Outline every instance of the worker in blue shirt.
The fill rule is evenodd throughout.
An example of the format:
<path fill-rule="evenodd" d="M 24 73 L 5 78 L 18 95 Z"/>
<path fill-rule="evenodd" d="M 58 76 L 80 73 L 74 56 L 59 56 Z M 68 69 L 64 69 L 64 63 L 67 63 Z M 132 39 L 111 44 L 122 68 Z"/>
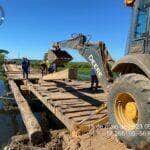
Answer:
<path fill-rule="evenodd" d="M 22 62 L 22 66 L 23 76 L 24 79 L 28 79 L 29 70 L 30 66 L 30 62 L 27 58 L 23 58 Z"/>

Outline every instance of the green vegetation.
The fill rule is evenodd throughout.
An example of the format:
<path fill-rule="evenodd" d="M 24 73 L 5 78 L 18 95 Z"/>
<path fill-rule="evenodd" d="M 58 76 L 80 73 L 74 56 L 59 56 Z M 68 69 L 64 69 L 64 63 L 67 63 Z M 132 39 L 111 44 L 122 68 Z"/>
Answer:
<path fill-rule="evenodd" d="M 90 64 L 87 62 L 71 62 L 67 64 L 66 67 L 69 68 L 80 68 L 81 69 L 86 68 L 90 69 Z"/>
<path fill-rule="evenodd" d="M 0 53 L 0 80 L 5 80 L 4 72 L 3 67 L 5 56 L 3 53 Z"/>
<path fill-rule="evenodd" d="M 77 68 L 78 72 L 78 80 L 90 80 L 90 71 L 91 67 L 89 63 L 87 62 L 71 62 L 67 63 L 64 67 L 58 67 L 58 71 L 59 71 L 69 68 Z M 39 71 L 40 65 L 43 61 L 41 60 L 30 60 L 31 67 L 36 70 Z M 21 59 L 14 59 L 13 61 L 17 63 L 15 64 L 21 64 L 22 59 L 21 61 Z M 114 77 L 119 76 L 115 73 L 113 73 L 113 75 Z M 111 66 L 113 65 L 111 64 L 110 64 Z"/>
<path fill-rule="evenodd" d="M 38 69 L 39 68 L 42 61 L 43 60 L 30 60 L 31 67 L 35 69 Z M 18 66 L 19 65 L 22 63 L 22 59 L 14 59 L 11 61 L 15 62 Z"/>
<path fill-rule="evenodd" d="M 36 70 L 40 68 L 40 64 L 43 62 L 40 60 L 31 60 L 30 63 L 32 68 L 36 69 Z"/>
<path fill-rule="evenodd" d="M 59 66 L 58 71 L 68 68 L 77 68 L 78 70 L 78 79 L 81 80 L 89 80 L 90 78 L 90 68 L 91 68 L 89 63 L 87 62 L 71 62 L 67 63 L 64 67 L 60 67 Z M 40 65 L 42 62 L 42 60 L 30 60 L 31 67 L 36 70 L 39 70 L 40 66 Z M 19 63 L 20 65 L 22 60 L 20 59 L 13 59 L 14 62 L 19 65 Z"/>
<path fill-rule="evenodd" d="M 60 67 L 59 66 L 58 71 L 63 70 L 69 68 L 77 68 L 78 72 L 78 80 L 89 80 L 90 78 L 90 68 L 91 68 L 89 63 L 87 62 L 71 62 L 67 63 L 64 67 Z M 40 60 L 31 60 L 30 63 L 31 63 L 31 67 L 37 70 L 38 69 L 40 68 L 40 65 L 42 61 Z M 19 63 L 21 63 L 20 61 Z"/>
<path fill-rule="evenodd" d="M 6 54 L 10 53 L 6 50 L 0 49 L 0 53 Z"/>
<path fill-rule="evenodd" d="M 69 63 L 64 67 L 69 68 L 77 68 L 78 70 L 78 80 L 90 80 L 90 69 L 91 67 L 89 63 L 87 62 L 71 62 Z"/>
<path fill-rule="evenodd" d="M 1 53 L 0 54 L 0 66 L 2 66 L 4 62 L 5 55 Z"/>

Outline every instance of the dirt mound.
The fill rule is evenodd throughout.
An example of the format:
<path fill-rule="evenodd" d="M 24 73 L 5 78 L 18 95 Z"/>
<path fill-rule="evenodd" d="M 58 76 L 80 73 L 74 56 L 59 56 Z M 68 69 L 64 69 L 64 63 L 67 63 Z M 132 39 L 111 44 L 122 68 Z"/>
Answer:
<path fill-rule="evenodd" d="M 112 132 L 109 128 L 103 128 L 99 129 L 93 129 L 88 133 L 77 138 L 72 138 L 67 130 L 63 130 L 51 131 L 51 139 L 48 141 L 46 141 L 40 145 L 33 146 L 29 141 L 27 138 L 27 135 L 17 136 L 13 137 L 11 142 L 7 148 L 7 149 L 12 150 L 20 149 L 29 150 L 111 150 L 127 150 L 127 149 L 123 143 L 119 142 L 117 138 Z"/>
<path fill-rule="evenodd" d="M 127 150 L 126 146 L 122 143 L 118 141 L 117 137 L 113 134 L 111 130 L 109 129 L 103 128 L 105 129 L 92 129 L 89 133 L 82 136 L 78 139 L 72 138 L 70 136 L 66 134 L 64 134 L 63 140 L 63 150 L 111 150 Z"/>

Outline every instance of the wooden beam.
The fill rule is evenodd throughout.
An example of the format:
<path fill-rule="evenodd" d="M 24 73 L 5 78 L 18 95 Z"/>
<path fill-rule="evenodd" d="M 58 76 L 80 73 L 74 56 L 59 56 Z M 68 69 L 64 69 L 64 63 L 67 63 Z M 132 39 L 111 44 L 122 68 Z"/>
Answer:
<path fill-rule="evenodd" d="M 77 79 L 77 70 L 75 69 L 68 69 L 61 71 L 52 73 L 44 76 L 43 79 L 44 80 L 46 81 L 51 80 L 56 80 L 71 79 Z"/>
<path fill-rule="evenodd" d="M 43 80 L 47 81 L 48 80 L 62 80 L 60 79 L 64 80 L 62 79 L 68 79 L 69 78 L 68 73 L 69 75 L 69 70 L 68 69 L 61 71 L 52 73 L 44 76 L 43 79 Z"/>
<path fill-rule="evenodd" d="M 55 94 L 53 93 L 48 92 L 47 94 L 47 92 L 45 93 L 41 92 L 43 93 L 40 95 L 45 95 L 49 97 L 53 100 L 62 99 L 74 99 L 79 98 L 75 96 L 70 93 L 65 93 L 55 92 Z"/>
<path fill-rule="evenodd" d="M 91 106 L 89 107 L 88 105 L 87 107 L 77 108 L 71 108 L 63 109 L 61 110 L 63 114 L 73 113 L 78 112 L 89 111 L 96 110 L 96 107 L 95 106 Z"/>
<path fill-rule="evenodd" d="M 25 99 L 22 95 L 19 89 L 16 84 L 13 80 L 9 80 L 9 84 L 12 91 L 14 95 L 16 102 L 18 105 L 18 107 L 20 111 L 22 118 L 27 130 L 30 141 L 34 144 L 38 144 L 42 142 L 43 140 L 43 135 L 41 127 L 38 122 L 31 110 L 30 107 Z"/>
<path fill-rule="evenodd" d="M 51 105 L 47 98 L 44 97 L 34 88 L 32 83 L 28 81 L 29 82 L 24 82 L 24 84 L 28 86 L 29 90 L 42 102 L 55 116 L 57 116 L 58 119 L 63 122 L 65 126 L 71 131 L 75 128 L 74 127 L 75 122 L 72 122 L 74 121 L 67 118 L 66 117 L 66 116 L 62 114 L 60 110 L 56 108 Z"/>

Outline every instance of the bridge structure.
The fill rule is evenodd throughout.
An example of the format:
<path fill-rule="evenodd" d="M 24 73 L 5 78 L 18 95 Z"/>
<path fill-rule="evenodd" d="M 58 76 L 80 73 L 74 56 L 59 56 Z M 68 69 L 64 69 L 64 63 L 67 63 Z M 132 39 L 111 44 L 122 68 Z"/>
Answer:
<path fill-rule="evenodd" d="M 17 104 L 27 131 L 27 132 L 32 143 L 40 143 L 43 139 L 43 133 L 42 128 L 31 109 L 30 105 L 22 94 L 24 90 L 25 91 L 31 92 L 43 105 L 59 119 L 72 134 L 73 136 L 77 136 L 85 133 L 89 131 L 93 126 L 106 124 L 108 121 L 106 106 L 106 95 L 102 91 L 99 93 L 93 93 L 89 91 L 90 82 L 88 81 L 66 80 L 61 79 L 57 80 L 58 79 L 48 80 L 44 81 L 39 73 L 31 72 L 28 80 L 23 79 L 22 75 L 21 66 L 13 64 L 5 64 L 4 67 L 8 82 L 11 90 L 14 96 L 14 98 Z M 52 76 L 57 76 L 57 72 Z"/>

